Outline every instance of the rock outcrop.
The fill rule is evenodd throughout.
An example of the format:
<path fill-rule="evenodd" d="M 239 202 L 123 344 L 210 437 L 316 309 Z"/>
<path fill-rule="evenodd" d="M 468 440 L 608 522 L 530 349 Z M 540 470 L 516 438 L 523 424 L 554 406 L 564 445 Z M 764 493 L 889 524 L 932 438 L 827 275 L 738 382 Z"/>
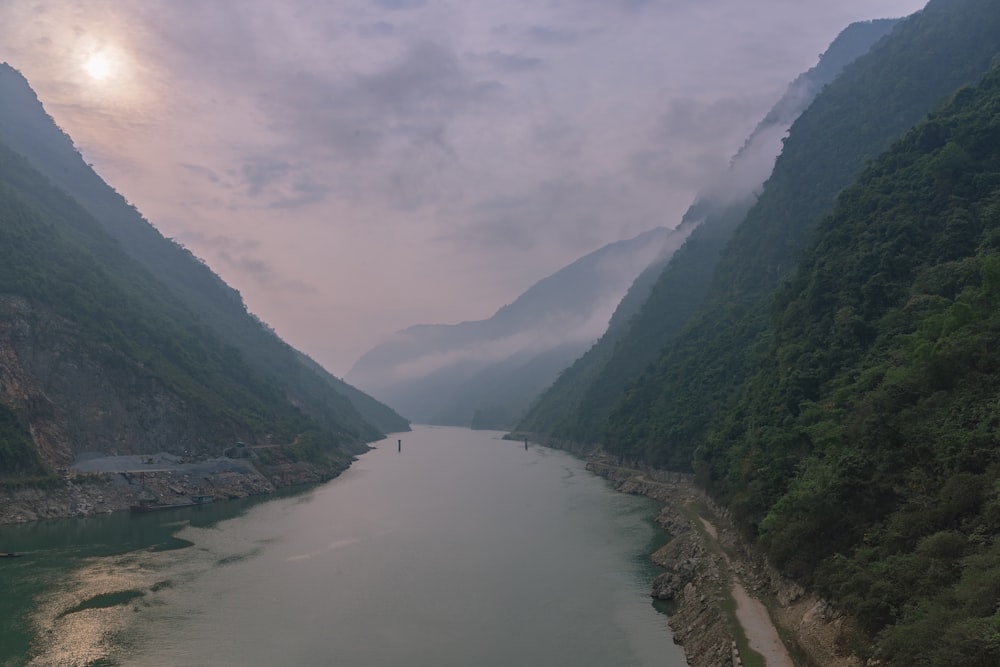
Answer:
<path fill-rule="evenodd" d="M 255 464 L 248 461 L 239 461 L 239 465 L 224 466 L 207 474 L 194 465 L 180 464 L 173 470 L 158 470 L 140 473 L 134 472 L 103 473 L 78 475 L 70 473 L 62 480 L 53 480 L 41 487 L 0 488 L 0 525 L 48 519 L 77 517 L 128 510 L 144 501 L 167 504 L 190 504 L 192 496 L 209 496 L 216 500 L 232 499 L 270 493 L 281 487 L 319 483 L 335 477 L 342 469 L 303 462 L 286 461 L 272 465 Z"/>
<path fill-rule="evenodd" d="M 54 467 L 67 467 L 78 452 L 99 451 L 118 454 L 135 454 L 156 452 L 216 454 L 231 444 L 232 432 L 216 421 L 202 419 L 156 377 L 140 365 L 110 348 L 94 351 L 77 332 L 78 325 L 43 306 L 18 296 L 2 295 L 0 299 L 0 402 L 14 410 L 22 423 L 27 424 L 42 460 Z"/>
<path fill-rule="evenodd" d="M 670 624 L 676 642 L 682 646 L 691 667 L 728 667 L 732 666 L 734 641 L 742 640 L 744 633 L 730 609 L 733 603 L 729 587 L 737 577 L 749 594 L 766 605 L 772 621 L 803 664 L 827 667 L 858 667 L 859 661 L 845 652 L 846 639 L 852 632 L 851 620 L 827 602 L 778 573 L 754 547 L 741 538 L 725 510 L 715 505 L 695 483 L 692 476 L 656 470 L 640 470 L 623 467 L 610 457 L 598 455 L 589 460 L 587 469 L 615 483 L 618 491 L 646 496 L 664 504 L 656 519 L 670 537 L 669 541 L 652 555 L 652 560 L 664 570 L 653 582 L 652 597 L 668 602 Z"/>

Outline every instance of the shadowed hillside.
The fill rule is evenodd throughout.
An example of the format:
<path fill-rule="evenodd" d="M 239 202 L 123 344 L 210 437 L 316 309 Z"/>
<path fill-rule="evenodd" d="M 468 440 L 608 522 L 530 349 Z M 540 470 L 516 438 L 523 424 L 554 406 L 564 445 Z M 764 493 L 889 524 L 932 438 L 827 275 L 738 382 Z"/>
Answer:
<path fill-rule="evenodd" d="M 685 244 L 670 258 L 647 269 L 622 301 L 604 336 L 542 395 L 520 423 L 517 429 L 552 439 L 587 444 L 597 442 L 607 415 L 628 385 L 638 377 L 682 327 L 701 304 L 712 277 L 717 260 L 737 225 L 742 222 L 769 174 L 782 145 L 781 140 L 799 114 L 811 103 L 815 96 L 849 64 L 892 30 L 895 19 L 852 24 L 836 38 L 814 68 L 799 76 L 760 123 L 733 160 L 730 170 L 720 182 L 708 185 L 684 216 L 681 226 L 694 227 Z"/>
<path fill-rule="evenodd" d="M 251 365 L 280 385 L 296 403 L 317 420 L 330 426 L 346 426 L 366 439 L 375 439 L 383 432 L 406 430 L 407 423 L 389 409 L 343 383 L 313 363 L 303 363 L 301 356 L 247 311 L 239 292 L 226 285 L 211 269 L 185 249 L 162 235 L 86 164 L 68 137 L 54 124 L 23 77 L 4 63 L 0 68 L 0 140 L 28 159 L 32 166 L 72 197 L 117 241 L 124 252 L 144 266 L 210 329 L 240 350 Z"/>

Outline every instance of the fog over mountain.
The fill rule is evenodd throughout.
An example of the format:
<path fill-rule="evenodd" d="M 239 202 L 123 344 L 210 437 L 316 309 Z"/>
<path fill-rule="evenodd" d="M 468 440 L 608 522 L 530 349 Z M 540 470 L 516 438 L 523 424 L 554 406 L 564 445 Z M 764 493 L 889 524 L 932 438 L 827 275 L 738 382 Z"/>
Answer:
<path fill-rule="evenodd" d="M 818 63 L 795 79 L 735 155 L 725 175 L 706 184 L 702 192 L 686 212 L 679 228 L 693 230 L 680 251 L 643 271 L 617 309 L 606 332 L 599 341 L 559 377 L 555 383 L 528 410 L 517 428 L 544 437 L 592 444 L 599 436 L 599 427 L 611 406 L 657 355 L 700 302 L 719 256 L 732 232 L 752 206 L 772 170 L 789 128 L 822 88 L 836 78 L 844 67 L 866 52 L 892 30 L 897 21 L 886 19 L 854 23 L 843 30 L 820 57 Z"/>
<path fill-rule="evenodd" d="M 488 319 L 448 325 L 418 325 L 405 329 L 363 355 L 347 375 L 348 380 L 385 401 L 411 419 L 433 423 L 472 425 L 477 410 L 497 410 L 514 401 L 522 408 L 542 388 L 553 380 L 556 373 L 592 344 L 606 328 L 612 312 L 638 273 L 655 260 L 669 256 L 686 239 L 687 229 L 675 231 L 658 228 L 626 241 L 616 242 L 587 255 L 536 284 Z M 470 399 L 470 392 L 490 397 L 486 405 Z M 509 376 L 515 368 L 528 377 L 518 383 Z M 505 392 L 496 390 L 500 384 L 511 385 Z"/>
<path fill-rule="evenodd" d="M 536 285 L 487 320 L 451 325 L 412 326 L 364 354 L 347 377 L 415 420 L 425 422 L 510 429 L 540 392 L 604 334 L 604 350 L 591 350 L 588 354 L 604 360 L 625 326 L 648 297 L 654 281 L 675 252 L 696 228 L 707 221 L 716 235 L 720 224 L 736 220 L 749 209 L 772 169 L 789 127 L 822 87 L 832 80 L 844 67 L 892 29 L 892 19 L 852 24 L 837 37 L 815 66 L 795 78 L 734 155 L 726 172 L 706 180 L 699 194 L 659 253 L 649 246 L 640 254 L 622 255 L 622 251 L 656 238 L 646 233 L 626 244 L 613 244 L 582 259 Z M 605 383 L 615 390 L 623 388 L 620 377 Z M 639 367 L 623 364 L 621 378 Z M 585 355 L 578 363 L 593 363 Z"/>
<path fill-rule="evenodd" d="M 919 0 L 633 2 L 371 2 L 112 0 L 37 0 L 0 3 L 0 58 L 25 75 L 56 122 L 71 135 L 87 161 L 166 236 L 181 242 L 242 294 L 250 310 L 337 376 L 384 335 L 415 323 L 483 320 L 541 279 L 591 251 L 659 226 L 672 227 L 705 184 L 724 172 L 732 153 L 795 75 L 809 67 L 834 36 L 851 21 L 909 14 L 924 3 Z"/>

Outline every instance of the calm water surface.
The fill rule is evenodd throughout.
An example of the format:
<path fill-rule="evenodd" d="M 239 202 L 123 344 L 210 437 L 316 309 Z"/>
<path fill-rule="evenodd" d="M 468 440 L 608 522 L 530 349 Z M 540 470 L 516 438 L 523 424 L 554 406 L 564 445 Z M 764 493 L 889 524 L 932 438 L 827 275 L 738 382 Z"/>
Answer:
<path fill-rule="evenodd" d="M 683 655 L 672 642 L 665 618 L 651 606 L 649 552 L 663 536 L 651 521 L 656 506 L 648 500 L 616 493 L 575 459 L 561 452 L 500 440 L 497 433 L 448 428 L 420 427 L 380 443 L 336 480 L 307 492 L 263 501 L 233 501 L 205 507 L 133 516 L 125 514 L 0 528 L 0 547 L 26 552 L 22 559 L 0 559 L 0 665 L 284 665 L 573 666 L 684 665 Z"/>

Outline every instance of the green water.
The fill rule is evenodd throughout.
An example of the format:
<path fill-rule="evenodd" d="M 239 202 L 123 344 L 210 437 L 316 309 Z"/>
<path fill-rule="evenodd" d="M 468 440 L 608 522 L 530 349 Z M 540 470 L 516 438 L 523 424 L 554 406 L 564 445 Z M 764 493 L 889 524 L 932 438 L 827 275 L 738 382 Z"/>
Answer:
<path fill-rule="evenodd" d="M 656 506 L 645 499 L 616 493 L 567 454 L 498 439 L 498 433 L 422 427 L 379 444 L 336 481 L 298 494 L 139 515 L 124 514 L 0 528 L 0 547 L 24 552 L 24 558 L 0 560 L 0 665 L 427 665 L 440 666 L 619 665 L 684 666 L 684 659 L 648 596 L 653 570 L 646 555 L 663 536 L 651 521 Z"/>

